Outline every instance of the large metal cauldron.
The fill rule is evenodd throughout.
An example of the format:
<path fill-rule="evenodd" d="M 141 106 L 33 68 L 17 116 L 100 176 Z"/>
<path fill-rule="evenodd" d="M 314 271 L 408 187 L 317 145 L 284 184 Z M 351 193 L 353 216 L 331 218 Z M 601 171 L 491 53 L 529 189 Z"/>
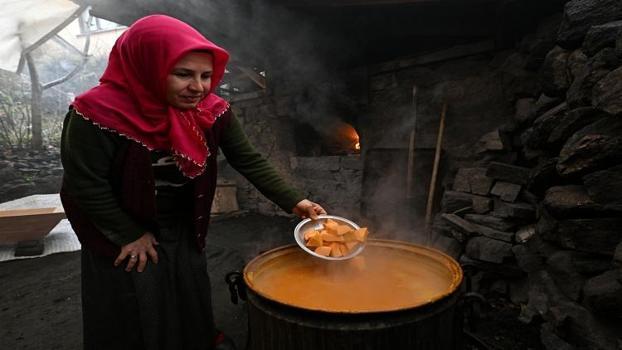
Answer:
<path fill-rule="evenodd" d="M 321 261 L 306 254 L 298 247 L 293 245 L 277 248 L 262 254 L 247 264 L 244 270 L 244 281 L 246 285 L 249 317 L 249 347 L 254 350 L 320 350 L 324 349 L 389 350 L 409 349 L 428 350 L 462 349 L 462 315 L 458 302 L 463 275 L 459 263 L 439 251 L 404 242 L 383 240 L 370 240 L 360 260 L 349 261 L 349 266 L 343 262 Z M 434 286 L 431 290 L 420 289 L 431 281 Z M 367 276 L 376 276 L 367 282 L 361 281 Z"/>

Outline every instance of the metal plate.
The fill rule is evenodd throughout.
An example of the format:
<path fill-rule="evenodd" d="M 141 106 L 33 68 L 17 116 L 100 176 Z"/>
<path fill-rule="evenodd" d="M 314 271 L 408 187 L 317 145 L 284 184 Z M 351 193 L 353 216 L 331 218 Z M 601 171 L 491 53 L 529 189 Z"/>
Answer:
<path fill-rule="evenodd" d="M 326 260 L 347 260 L 352 258 L 359 254 L 364 250 L 366 242 L 363 242 L 353 249 L 349 255 L 338 257 L 323 256 L 306 247 L 304 237 L 305 233 L 310 230 L 320 230 L 324 228 L 324 224 L 327 219 L 332 219 L 340 224 L 344 224 L 349 226 L 356 230 L 360 228 L 357 224 L 345 218 L 332 215 L 319 215 L 317 220 L 312 220 L 309 218 L 302 221 L 294 228 L 294 238 L 298 245 L 306 252 L 313 256 Z"/>

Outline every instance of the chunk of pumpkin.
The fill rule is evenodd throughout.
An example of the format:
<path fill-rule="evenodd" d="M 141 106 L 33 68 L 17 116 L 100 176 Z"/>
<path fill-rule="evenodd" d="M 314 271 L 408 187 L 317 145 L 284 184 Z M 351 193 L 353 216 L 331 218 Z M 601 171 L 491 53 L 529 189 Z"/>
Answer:
<path fill-rule="evenodd" d="M 331 250 L 330 251 L 330 256 L 333 257 L 340 257 L 343 255 L 340 248 L 340 244 L 335 242 L 333 242 L 330 246 Z"/>
<path fill-rule="evenodd" d="M 318 247 L 313 251 L 317 254 L 324 256 L 329 256 L 331 253 L 331 247 L 329 246 L 321 246 L 319 247 Z"/>
<path fill-rule="evenodd" d="M 366 240 L 368 233 L 368 229 L 364 227 L 355 231 L 355 236 L 357 241 L 358 240 L 359 242 L 363 242 Z"/>
<path fill-rule="evenodd" d="M 304 238 L 305 240 L 309 240 L 310 238 L 314 236 L 319 235 L 319 232 L 315 230 L 309 230 L 304 233 Z"/>
<path fill-rule="evenodd" d="M 340 251 L 342 255 L 342 256 L 346 256 L 350 254 L 350 250 L 345 244 L 341 243 L 340 242 L 339 247 Z"/>
<path fill-rule="evenodd" d="M 311 236 L 311 237 L 306 243 L 307 247 L 318 247 L 323 245 L 323 241 L 319 233 L 318 234 Z"/>
<path fill-rule="evenodd" d="M 358 247 L 359 242 L 357 241 L 347 241 L 346 240 L 345 245 L 348 250 L 348 251 L 352 251 L 357 245 Z"/>
<path fill-rule="evenodd" d="M 335 234 L 325 232 L 320 234 L 321 239 L 325 242 L 343 242 L 344 240 L 344 238 Z"/>
<path fill-rule="evenodd" d="M 324 224 L 324 227 L 329 233 L 336 234 L 339 225 L 336 221 L 329 219 L 327 219 Z"/>
<path fill-rule="evenodd" d="M 336 234 L 339 235 L 343 235 L 353 230 L 352 229 L 350 226 L 346 225 L 339 225 L 336 230 Z"/>

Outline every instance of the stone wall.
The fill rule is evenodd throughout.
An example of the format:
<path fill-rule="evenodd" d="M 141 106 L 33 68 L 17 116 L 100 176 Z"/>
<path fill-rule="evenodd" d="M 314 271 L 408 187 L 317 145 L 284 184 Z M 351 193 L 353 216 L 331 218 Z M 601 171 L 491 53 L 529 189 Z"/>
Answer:
<path fill-rule="evenodd" d="M 256 148 L 278 171 L 285 179 L 314 201 L 322 204 L 329 212 L 350 217 L 358 217 L 360 208 L 362 169 L 362 158 L 358 155 L 302 157 L 296 154 L 294 126 L 291 110 L 283 107 L 283 99 L 275 97 L 267 97 L 262 93 L 239 97 L 232 102 L 233 110 L 241 121 L 250 140 Z M 238 201 L 241 209 L 257 212 L 268 215 L 282 215 L 287 214 L 264 197 L 244 178 L 227 165 L 223 157 L 221 168 L 221 178 L 236 182 L 238 189 Z"/>
<path fill-rule="evenodd" d="M 469 272 L 474 291 L 486 294 L 501 293 L 522 306 L 521 321 L 541 325 L 541 343 L 548 349 L 619 349 L 622 344 L 622 230 L 622 118 L 622 12 L 622 2 L 606 0 L 573 0 L 568 2 L 556 26 L 543 25 L 540 32 L 526 38 L 519 53 L 523 62 L 533 62 L 523 67 L 537 74 L 540 83 L 527 95 L 515 95 L 515 116 L 501 127 L 484 135 L 474 151 L 476 159 L 463 165 L 448 182 L 442 203 L 442 211 L 435 219 L 435 231 L 448 249 Z M 537 45 L 532 39 L 555 37 L 544 52 L 542 43 Z"/>

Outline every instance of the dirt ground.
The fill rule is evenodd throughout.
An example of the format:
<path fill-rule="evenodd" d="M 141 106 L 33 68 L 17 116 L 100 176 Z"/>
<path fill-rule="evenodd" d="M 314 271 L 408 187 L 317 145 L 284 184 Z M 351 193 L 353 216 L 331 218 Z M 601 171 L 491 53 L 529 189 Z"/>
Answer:
<path fill-rule="evenodd" d="M 81 325 L 80 252 L 56 254 L 41 258 L 9 261 L 0 263 L 0 349 L 81 349 Z M 243 303 L 236 305 L 231 303 L 224 277 L 228 272 L 239 270 L 252 258 L 264 251 L 281 245 L 293 243 L 292 231 L 299 220 L 282 217 L 271 217 L 248 214 L 217 218 L 213 220 L 208 238 L 207 258 L 212 282 L 214 311 L 217 325 L 235 341 L 239 348 L 243 349 L 246 341 L 247 325 L 246 315 Z M 483 322 L 476 333 L 491 345 L 490 349 L 538 349 L 538 332 L 521 325 L 516 319 L 517 309 L 507 306 L 499 306 L 499 319 Z M 476 350 L 481 348 L 471 344 L 467 349 Z"/>

